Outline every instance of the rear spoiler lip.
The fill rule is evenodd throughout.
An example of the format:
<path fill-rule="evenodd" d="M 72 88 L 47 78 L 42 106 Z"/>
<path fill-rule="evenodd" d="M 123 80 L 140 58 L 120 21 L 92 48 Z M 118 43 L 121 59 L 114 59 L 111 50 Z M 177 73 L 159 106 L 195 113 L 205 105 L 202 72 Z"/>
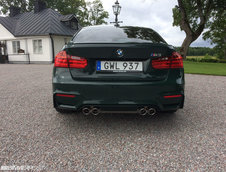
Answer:
<path fill-rule="evenodd" d="M 85 45 L 87 45 L 89 47 L 117 47 L 121 46 L 119 47 L 136 47 L 157 46 L 167 47 L 168 48 L 173 49 L 173 46 L 163 43 L 134 43 L 136 42 L 128 43 L 130 42 L 126 43 L 75 43 L 72 42 L 68 43 L 68 44 L 64 46 L 64 50 L 65 49 L 75 48 L 86 47 Z"/>

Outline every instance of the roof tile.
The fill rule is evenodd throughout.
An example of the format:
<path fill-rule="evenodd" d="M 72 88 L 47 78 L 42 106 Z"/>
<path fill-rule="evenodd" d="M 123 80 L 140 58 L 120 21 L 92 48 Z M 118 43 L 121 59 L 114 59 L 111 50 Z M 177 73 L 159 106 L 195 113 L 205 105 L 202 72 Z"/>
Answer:
<path fill-rule="evenodd" d="M 27 36 L 46 35 L 50 35 L 50 34 L 54 35 L 73 36 L 74 34 L 77 30 L 71 28 L 67 26 L 62 22 L 60 21 L 67 19 L 71 19 L 71 17 L 76 17 L 73 15 L 67 15 L 65 16 L 52 9 L 48 8 L 43 10 L 38 13 L 31 12 L 27 12 L 22 14 L 17 15 L 13 17 L 0 17 L 0 23 L 15 36 Z"/>

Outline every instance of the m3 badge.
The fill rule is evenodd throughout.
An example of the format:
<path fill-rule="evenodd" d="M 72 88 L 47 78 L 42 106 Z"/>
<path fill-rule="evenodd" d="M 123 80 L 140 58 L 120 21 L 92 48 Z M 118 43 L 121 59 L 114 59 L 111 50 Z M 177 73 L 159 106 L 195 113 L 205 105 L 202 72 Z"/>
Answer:
<path fill-rule="evenodd" d="M 151 55 L 149 56 L 154 57 L 161 57 L 163 55 L 160 53 L 151 53 Z"/>

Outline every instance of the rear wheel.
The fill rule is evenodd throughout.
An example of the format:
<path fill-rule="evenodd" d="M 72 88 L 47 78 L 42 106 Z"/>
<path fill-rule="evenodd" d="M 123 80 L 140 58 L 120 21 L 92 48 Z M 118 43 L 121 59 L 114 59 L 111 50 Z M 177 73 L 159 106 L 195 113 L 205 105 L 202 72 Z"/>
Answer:
<path fill-rule="evenodd" d="M 55 107 L 55 110 L 59 113 L 64 114 L 73 113 L 73 111 L 71 110 L 62 109 Z"/>
<path fill-rule="evenodd" d="M 176 112 L 178 110 L 168 110 L 170 111 L 165 111 L 165 113 L 171 113 L 171 114 Z"/>
<path fill-rule="evenodd" d="M 176 112 L 178 110 L 169 110 L 167 111 L 163 111 L 163 113 L 168 113 L 172 114 Z"/>
<path fill-rule="evenodd" d="M 63 114 L 70 113 L 74 112 L 71 110 L 63 109 L 59 108 L 57 103 L 56 102 L 55 98 L 53 96 L 54 107 L 57 112 Z"/>

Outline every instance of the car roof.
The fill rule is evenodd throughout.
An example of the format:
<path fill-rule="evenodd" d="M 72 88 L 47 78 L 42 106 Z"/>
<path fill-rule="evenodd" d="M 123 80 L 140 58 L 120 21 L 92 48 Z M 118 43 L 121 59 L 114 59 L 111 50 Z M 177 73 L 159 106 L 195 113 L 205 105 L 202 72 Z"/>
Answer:
<path fill-rule="evenodd" d="M 97 25 L 95 26 L 90 26 L 82 28 L 80 32 L 79 32 L 74 36 L 73 41 L 77 43 L 124 43 L 128 42 L 133 43 L 131 42 L 138 43 L 145 43 L 143 42 L 150 43 L 166 43 L 164 39 L 155 31 L 153 29 L 149 28 L 134 26 L 123 26 L 117 27 L 113 25 Z"/>
<path fill-rule="evenodd" d="M 83 29 L 118 29 L 122 28 L 121 29 L 126 28 L 130 28 L 145 29 L 149 29 L 153 30 L 153 29 L 145 27 L 135 26 L 121 26 L 117 27 L 119 26 L 109 25 L 93 25 L 95 26 L 91 26 L 83 27 Z"/>

